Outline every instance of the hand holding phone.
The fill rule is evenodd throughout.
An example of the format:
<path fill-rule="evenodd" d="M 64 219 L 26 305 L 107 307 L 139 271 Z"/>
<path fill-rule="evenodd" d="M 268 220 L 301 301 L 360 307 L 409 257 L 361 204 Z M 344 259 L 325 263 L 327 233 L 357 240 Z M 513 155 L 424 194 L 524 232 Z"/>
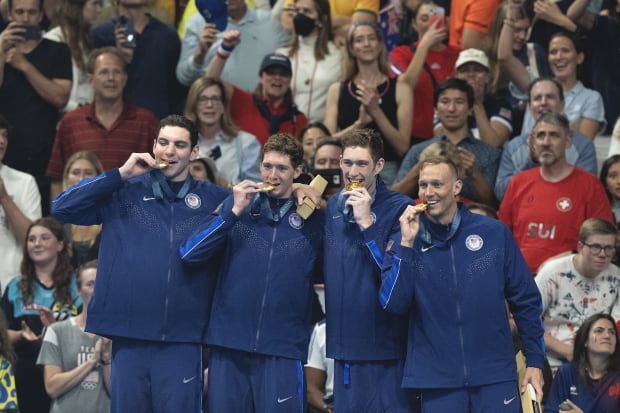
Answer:
<path fill-rule="evenodd" d="M 40 40 L 42 37 L 42 32 L 40 28 L 36 26 L 28 25 L 19 25 L 18 27 L 22 30 L 19 34 L 20 36 L 24 38 L 24 40 Z"/>
<path fill-rule="evenodd" d="M 118 17 L 117 26 L 122 27 L 124 35 L 124 40 L 120 47 L 128 48 L 132 48 L 132 49 L 136 47 L 136 39 L 133 20 L 131 16 L 126 16 L 122 15 Z"/>
<path fill-rule="evenodd" d="M 445 28 L 445 8 L 437 6 L 432 8 L 429 12 L 429 27 L 433 27 L 436 23 L 436 29 Z"/>

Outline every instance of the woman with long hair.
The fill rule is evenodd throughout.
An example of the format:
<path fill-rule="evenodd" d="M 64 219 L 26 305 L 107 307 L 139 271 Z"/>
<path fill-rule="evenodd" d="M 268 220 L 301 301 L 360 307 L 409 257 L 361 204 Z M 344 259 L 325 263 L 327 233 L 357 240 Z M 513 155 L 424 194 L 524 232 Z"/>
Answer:
<path fill-rule="evenodd" d="M 607 314 L 599 313 L 587 318 L 576 333 L 572 361 L 561 366 L 555 375 L 544 411 L 546 413 L 556 412 L 589 413 L 617 413 L 620 409 L 620 350 L 617 325 L 613 317 Z"/>
<path fill-rule="evenodd" d="M 208 157 L 214 160 L 218 171 L 219 184 L 223 186 L 234 185 L 245 179 L 260 181 L 261 177 L 259 166 L 260 145 L 255 136 L 239 129 L 233 122 L 230 115 L 230 101 L 222 80 L 211 77 L 203 77 L 196 80 L 192 85 L 189 91 L 185 108 L 185 116 L 196 123 L 199 133 L 198 145 L 200 158 Z"/>
<path fill-rule="evenodd" d="M 77 287 L 70 262 L 69 250 L 62 224 L 52 217 L 44 217 L 33 222 L 28 229 L 25 243 L 20 275 L 12 279 L 7 286 L 0 305 L 7 318 L 8 324 L 8 337 L 17 355 L 15 369 L 16 389 L 21 413 L 40 413 L 49 411 L 50 400 L 45 390 L 42 372 L 35 364 L 40 348 L 43 329 L 56 321 L 78 314 L 78 310 L 81 306 L 81 299 L 77 293 Z"/>
<path fill-rule="evenodd" d="M 365 128 L 374 129 L 380 133 L 383 139 L 385 165 L 380 175 L 387 185 L 392 185 L 402 158 L 409 148 L 413 105 L 413 94 L 410 86 L 406 83 L 390 78 L 389 65 L 386 48 L 381 30 L 375 23 L 368 21 L 360 21 L 352 24 L 348 32 L 344 65 L 344 81 L 331 85 L 328 91 L 326 113 L 324 123 L 336 138 L 348 131 Z"/>
<path fill-rule="evenodd" d="M 310 121 L 322 121 L 324 117 L 327 92 L 330 85 L 340 79 L 342 72 L 341 60 L 342 56 L 340 51 L 333 42 L 333 36 L 331 22 L 329 0 L 294 0 L 295 15 L 293 19 L 294 35 L 291 46 L 279 49 L 275 52 L 287 55 L 291 61 L 293 74 L 291 86 L 295 102 Z"/>
<path fill-rule="evenodd" d="M 96 22 L 102 8 L 101 0 L 62 0 L 58 6 L 55 21 L 59 24 L 44 35 L 44 37 L 54 41 L 66 43 L 71 51 L 72 61 L 72 87 L 69 100 L 63 111 L 67 112 L 85 104 L 91 103 L 94 96 L 93 90 L 87 79 L 86 63 L 88 54 L 94 49 L 90 30 Z"/>
<path fill-rule="evenodd" d="M 101 225 L 85 226 L 66 224 L 65 229 L 72 257 L 71 265 L 75 268 L 88 261 L 97 258 L 98 254 L 101 229 Z M 96 177 L 103 172 L 103 166 L 95 154 L 90 151 L 79 151 L 72 155 L 66 163 L 63 173 L 63 191 L 84 179 Z"/>
<path fill-rule="evenodd" d="M 97 267 L 97 259 L 84 264 L 76 271 L 77 277 L 78 292 L 82 300 L 83 306 L 82 312 L 76 316 L 53 324 L 46 330 L 37 363 L 44 371 L 44 380 L 47 392 L 53 400 L 51 413 L 73 413 L 77 411 L 93 413 L 110 413 L 110 403 L 111 340 L 85 331 L 89 303 L 95 287 Z"/>
<path fill-rule="evenodd" d="M 564 94 L 564 112 L 571 123 L 571 128 L 593 139 L 606 128 L 605 110 L 602 98 L 599 92 L 585 87 L 578 77 L 578 70 L 585 58 L 580 42 L 571 34 L 567 32 L 560 32 L 553 35 L 549 43 L 548 56 L 549 64 L 554 77 L 562 86 Z M 534 125 L 534 119 L 528 110 L 523 121 L 522 134 L 530 133 Z"/>

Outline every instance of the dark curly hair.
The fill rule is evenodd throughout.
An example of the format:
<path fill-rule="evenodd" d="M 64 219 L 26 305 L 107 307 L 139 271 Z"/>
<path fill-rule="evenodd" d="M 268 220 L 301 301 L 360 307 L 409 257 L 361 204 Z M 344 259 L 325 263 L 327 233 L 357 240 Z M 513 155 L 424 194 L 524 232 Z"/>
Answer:
<path fill-rule="evenodd" d="M 72 306 L 74 301 L 71 294 L 70 287 L 71 276 L 73 271 L 69 249 L 69 247 L 62 224 L 54 218 L 47 216 L 34 221 L 28 228 L 27 234 L 23 249 L 23 258 L 21 264 L 21 273 L 22 277 L 18 283 L 18 287 L 21 292 L 24 305 L 31 304 L 33 299 L 33 285 L 37 278 L 35 265 L 28 253 L 28 238 L 33 227 L 38 226 L 47 228 L 54 236 L 59 241 L 63 242 L 63 249 L 59 252 L 56 266 L 52 274 L 55 302 L 62 306 Z"/>

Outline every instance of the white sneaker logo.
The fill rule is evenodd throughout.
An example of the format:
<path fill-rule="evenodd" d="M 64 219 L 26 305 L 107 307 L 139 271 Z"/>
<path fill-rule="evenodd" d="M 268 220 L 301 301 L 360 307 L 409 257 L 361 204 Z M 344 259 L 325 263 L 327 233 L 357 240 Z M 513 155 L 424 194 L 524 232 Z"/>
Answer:
<path fill-rule="evenodd" d="M 426 252 L 434 247 L 434 245 L 433 245 L 426 247 L 422 247 L 421 250 L 421 252 Z"/>
<path fill-rule="evenodd" d="M 282 398 L 282 399 L 279 397 L 278 396 L 277 403 L 280 404 L 287 401 L 287 400 L 292 399 L 293 396 L 288 396 L 290 397 Z"/>
<path fill-rule="evenodd" d="M 154 197 L 150 197 L 144 196 L 143 199 L 143 201 L 148 201 L 157 199 Z"/>
<path fill-rule="evenodd" d="M 503 405 L 507 405 L 509 404 L 514 400 L 515 400 L 516 396 L 508 400 L 504 399 L 503 403 L 505 404 Z"/>
<path fill-rule="evenodd" d="M 192 381 L 197 377 L 195 376 L 188 378 L 183 378 L 183 384 L 186 384 Z"/>

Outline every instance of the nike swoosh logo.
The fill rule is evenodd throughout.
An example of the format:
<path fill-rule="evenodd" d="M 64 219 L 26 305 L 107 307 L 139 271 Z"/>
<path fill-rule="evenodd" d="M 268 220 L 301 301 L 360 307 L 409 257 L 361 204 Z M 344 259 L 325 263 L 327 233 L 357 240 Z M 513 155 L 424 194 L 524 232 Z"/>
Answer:
<path fill-rule="evenodd" d="M 282 399 L 278 397 L 277 402 L 279 404 L 280 404 L 290 399 L 292 399 L 293 396 L 288 396 L 290 397 L 282 398 Z"/>
<path fill-rule="evenodd" d="M 504 405 L 508 405 L 509 404 L 514 400 L 515 400 L 516 396 L 508 400 L 504 399 L 503 401 Z"/>
<path fill-rule="evenodd" d="M 183 384 L 186 384 L 194 380 L 195 378 L 196 380 L 196 376 L 194 376 L 190 378 L 183 378 Z"/>
<path fill-rule="evenodd" d="M 154 197 L 150 197 L 144 196 L 143 199 L 143 201 L 148 201 L 157 199 Z"/>
<path fill-rule="evenodd" d="M 432 245 L 428 247 L 423 247 L 421 248 L 421 252 L 426 252 L 434 247 L 434 245 Z"/>

